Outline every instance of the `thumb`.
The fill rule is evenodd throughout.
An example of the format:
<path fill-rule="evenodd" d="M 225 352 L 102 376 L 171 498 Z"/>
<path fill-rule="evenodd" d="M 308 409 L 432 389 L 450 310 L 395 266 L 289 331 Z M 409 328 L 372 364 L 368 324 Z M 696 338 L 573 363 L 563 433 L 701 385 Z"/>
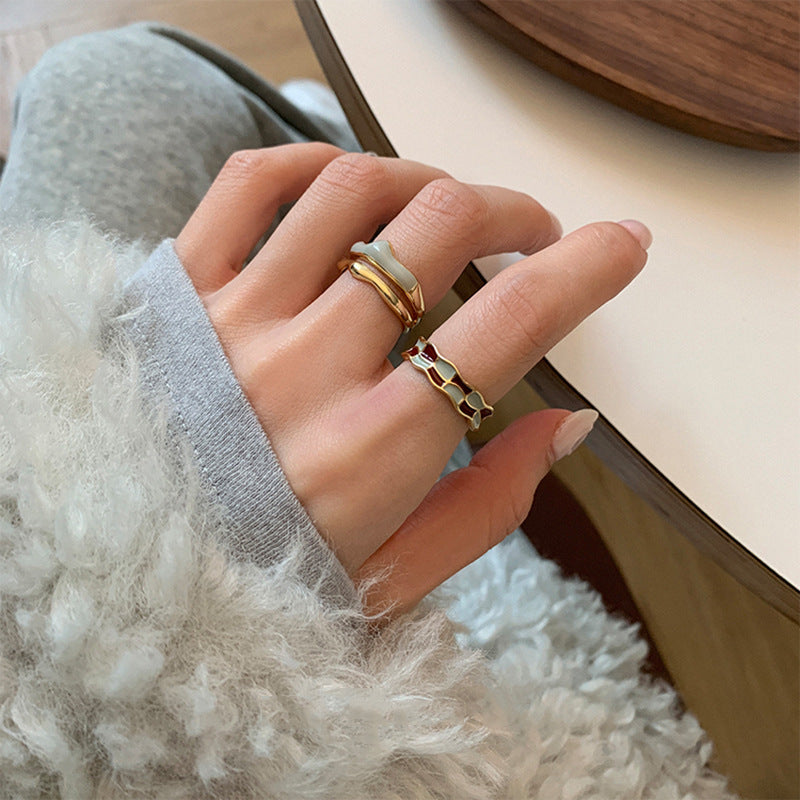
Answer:
<path fill-rule="evenodd" d="M 448 474 L 437 482 L 419 506 L 393 535 L 364 563 L 355 576 L 356 583 L 374 581 L 366 590 L 365 611 L 369 614 L 387 613 L 391 618 L 409 610 L 438 585 L 483 554 L 517 528 L 528 515 L 536 487 L 556 460 L 574 451 L 590 431 L 598 415 L 594 410 L 586 409 L 572 413 L 561 410 L 548 410 L 531 413 L 517 420 L 496 436 L 475 455 L 469 465 Z"/>

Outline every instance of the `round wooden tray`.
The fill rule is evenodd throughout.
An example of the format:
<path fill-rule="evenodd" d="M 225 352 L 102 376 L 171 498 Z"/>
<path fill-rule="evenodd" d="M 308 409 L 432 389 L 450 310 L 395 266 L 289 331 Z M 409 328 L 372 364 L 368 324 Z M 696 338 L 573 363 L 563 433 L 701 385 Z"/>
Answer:
<path fill-rule="evenodd" d="M 759 150 L 797 151 L 800 147 L 800 5 L 794 0 L 575 0 L 459 0 L 451 5 L 539 66 L 576 85 L 640 115 L 702 137 Z"/>

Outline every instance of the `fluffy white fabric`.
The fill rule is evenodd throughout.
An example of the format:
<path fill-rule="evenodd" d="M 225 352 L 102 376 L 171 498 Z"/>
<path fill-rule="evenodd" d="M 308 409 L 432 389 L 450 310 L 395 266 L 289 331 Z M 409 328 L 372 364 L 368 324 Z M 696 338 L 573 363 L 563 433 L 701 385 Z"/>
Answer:
<path fill-rule="evenodd" d="M 693 717 L 678 712 L 673 692 L 644 680 L 638 671 L 645 649 L 633 629 L 606 615 L 598 598 L 579 582 L 565 581 L 520 538 L 513 537 L 450 581 L 422 610 L 372 634 L 357 610 L 331 610 L 295 575 L 304 553 L 298 548 L 269 571 L 232 561 L 220 545 L 222 517 L 200 494 L 188 453 L 178 468 L 168 454 L 164 421 L 144 412 L 133 349 L 115 326 L 115 303 L 122 282 L 145 258 L 141 248 L 107 240 L 84 221 L 44 229 L 4 231 L 0 277 L 0 796 L 7 798 L 318 798 L 323 800 L 557 798 L 728 798 L 723 780 L 706 769 L 711 747 Z"/>

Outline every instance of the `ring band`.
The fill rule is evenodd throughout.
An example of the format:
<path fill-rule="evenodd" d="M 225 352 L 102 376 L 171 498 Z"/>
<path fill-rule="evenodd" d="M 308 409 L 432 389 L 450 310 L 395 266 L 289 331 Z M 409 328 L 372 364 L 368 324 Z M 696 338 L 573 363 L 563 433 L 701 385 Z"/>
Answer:
<path fill-rule="evenodd" d="M 357 279 L 372 284 L 378 292 L 381 297 L 400 319 L 406 331 L 413 327 L 419 322 L 419 318 L 414 317 L 389 283 L 368 263 L 359 259 L 346 259 L 350 272 Z"/>
<path fill-rule="evenodd" d="M 415 276 L 401 263 L 397 259 L 390 243 L 386 240 L 378 240 L 370 243 L 356 242 L 351 248 L 351 252 L 363 256 L 386 276 L 393 280 L 406 296 L 418 316 L 422 317 L 425 312 L 425 306 L 421 288 Z"/>
<path fill-rule="evenodd" d="M 415 276 L 402 264 L 396 258 L 390 243 L 384 239 L 370 243 L 358 242 L 353 244 L 347 258 L 341 260 L 338 264 L 339 271 L 349 268 L 356 279 L 372 283 L 384 300 L 400 318 L 405 328 L 409 329 L 418 323 L 426 311 L 421 288 Z"/>
<path fill-rule="evenodd" d="M 427 341 L 424 337 L 420 337 L 415 345 L 402 353 L 402 357 L 407 360 L 416 368 L 425 373 L 433 386 L 446 394 L 459 414 L 467 420 L 472 431 L 477 431 L 482 421 L 492 415 L 494 409 L 487 404 L 479 391 L 464 381 L 454 364 L 440 355 L 433 344 Z"/>

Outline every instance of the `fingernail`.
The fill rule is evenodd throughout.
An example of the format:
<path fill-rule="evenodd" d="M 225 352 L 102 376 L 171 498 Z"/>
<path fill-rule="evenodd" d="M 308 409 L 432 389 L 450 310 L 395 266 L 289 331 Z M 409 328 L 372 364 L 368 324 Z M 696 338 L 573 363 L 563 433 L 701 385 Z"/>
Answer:
<path fill-rule="evenodd" d="M 618 221 L 618 224 L 625 228 L 636 238 L 643 250 L 647 250 L 652 243 L 653 239 L 651 231 L 642 223 L 637 220 L 629 219 Z"/>
<path fill-rule="evenodd" d="M 551 443 L 551 450 L 554 462 L 559 460 L 573 453 L 586 438 L 591 431 L 599 415 L 594 409 L 583 409 L 572 413 L 563 420 L 556 430 Z"/>

